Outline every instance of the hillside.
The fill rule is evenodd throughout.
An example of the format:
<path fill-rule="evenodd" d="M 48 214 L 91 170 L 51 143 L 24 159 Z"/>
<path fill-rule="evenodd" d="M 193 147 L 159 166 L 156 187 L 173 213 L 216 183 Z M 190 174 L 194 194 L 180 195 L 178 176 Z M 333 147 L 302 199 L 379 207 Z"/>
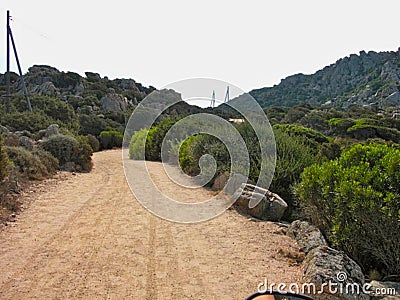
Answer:
<path fill-rule="evenodd" d="M 376 104 L 381 108 L 385 108 L 391 106 L 396 106 L 400 104 L 400 49 L 396 52 L 382 52 L 378 53 L 373 51 L 368 52 L 362 51 L 358 55 L 354 54 L 347 57 L 340 59 L 335 63 L 311 75 L 297 74 L 283 79 L 280 84 L 271 87 L 267 87 L 250 91 L 250 94 L 259 102 L 262 107 L 281 106 L 294 106 L 302 103 L 306 103 L 320 105 L 324 104 L 343 108 L 353 104 L 364 105 L 371 105 Z"/>
<path fill-rule="evenodd" d="M 76 73 L 60 71 L 53 67 L 44 65 L 36 65 L 31 67 L 24 77 L 33 109 L 33 114 L 27 113 L 27 106 L 24 98 L 22 81 L 16 73 L 11 73 L 11 106 L 9 114 L 5 114 L 5 100 L 0 102 L 0 123 L 13 131 L 20 131 L 27 130 L 33 133 L 55 123 L 73 132 L 83 135 L 91 134 L 98 137 L 103 130 L 116 130 L 123 133 L 126 122 L 134 108 L 151 92 L 156 89 L 152 86 L 146 87 L 132 79 L 111 79 L 92 72 L 86 72 L 84 77 Z M 182 101 L 165 112 L 164 116 L 170 116 L 191 113 L 199 109 Z M 0 74 L 0 95 L 6 95 L 5 74 Z"/>

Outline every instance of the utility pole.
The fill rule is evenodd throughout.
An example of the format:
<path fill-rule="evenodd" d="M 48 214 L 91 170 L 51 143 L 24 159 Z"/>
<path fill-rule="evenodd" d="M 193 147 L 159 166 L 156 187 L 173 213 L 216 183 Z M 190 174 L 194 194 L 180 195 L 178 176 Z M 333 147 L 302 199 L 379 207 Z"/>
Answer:
<path fill-rule="evenodd" d="M 10 88 L 10 33 L 10 12 L 11 11 L 7 10 L 7 31 L 6 29 L 7 35 L 7 46 L 6 44 L 7 50 L 7 58 L 6 67 L 7 65 L 6 76 L 6 113 L 9 113 L 10 111 L 10 99 L 11 95 Z"/>
<path fill-rule="evenodd" d="M 11 41 L 13 48 L 14 55 L 17 63 L 19 74 L 27 104 L 27 107 L 30 112 L 32 112 L 32 108 L 24 78 L 23 77 L 22 71 L 19 59 L 15 42 L 10 25 L 11 15 L 10 17 L 10 12 L 11 11 L 7 10 L 7 61 L 6 84 L 6 93 L 7 91 L 6 98 L 6 112 L 9 113 L 10 111 L 10 99 L 11 95 L 10 80 L 10 41 Z"/>

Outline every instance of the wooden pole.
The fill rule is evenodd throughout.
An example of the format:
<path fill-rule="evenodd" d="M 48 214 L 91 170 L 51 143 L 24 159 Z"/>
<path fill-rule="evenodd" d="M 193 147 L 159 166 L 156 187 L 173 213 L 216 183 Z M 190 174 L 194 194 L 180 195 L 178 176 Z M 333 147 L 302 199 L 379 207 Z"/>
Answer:
<path fill-rule="evenodd" d="M 10 99 L 11 95 L 10 86 L 10 23 L 10 12 L 11 11 L 7 10 L 7 36 L 7 59 L 6 66 L 7 64 L 6 79 L 6 112 L 9 113 L 10 111 Z"/>
<path fill-rule="evenodd" d="M 32 109 L 29 97 L 27 88 L 23 76 L 22 71 L 19 60 L 15 43 L 11 29 L 10 27 L 9 29 L 9 33 L 11 40 L 14 52 L 20 77 L 20 78 L 22 82 L 24 93 L 26 99 L 28 111 L 32 112 Z"/>

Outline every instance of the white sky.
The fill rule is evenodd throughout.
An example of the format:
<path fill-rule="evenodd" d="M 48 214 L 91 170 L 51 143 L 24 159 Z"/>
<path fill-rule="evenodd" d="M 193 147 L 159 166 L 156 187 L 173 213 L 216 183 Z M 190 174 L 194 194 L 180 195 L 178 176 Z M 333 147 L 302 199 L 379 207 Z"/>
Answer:
<path fill-rule="evenodd" d="M 53 66 L 63 71 L 73 71 L 83 75 L 85 71 L 93 71 L 110 78 L 132 78 L 146 86 L 151 85 L 160 88 L 172 82 L 186 78 L 199 77 L 215 78 L 229 82 L 247 91 L 256 88 L 278 84 L 282 78 L 299 72 L 310 74 L 334 62 L 338 59 L 361 50 L 392 51 L 400 47 L 399 0 L 363 1 L 340 0 L 332 1 L 313 0 L 237 1 L 204 0 L 200 1 L 143 1 L 115 0 L 111 1 L 77 0 L 62 1 L 48 0 L 1 0 L 0 5 L 0 73 L 5 72 L 5 21 L 6 9 L 10 9 L 14 19 L 12 26 L 24 72 L 34 64 L 44 64 Z M 14 63 L 13 70 L 17 70 Z"/>

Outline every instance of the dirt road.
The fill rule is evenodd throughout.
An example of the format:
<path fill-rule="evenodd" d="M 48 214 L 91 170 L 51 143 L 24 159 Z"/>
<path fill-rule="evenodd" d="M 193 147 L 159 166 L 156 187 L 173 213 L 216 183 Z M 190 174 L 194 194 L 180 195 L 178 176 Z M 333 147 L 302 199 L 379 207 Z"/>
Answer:
<path fill-rule="evenodd" d="M 132 195 L 125 180 L 120 151 L 114 150 L 94 154 L 94 170 L 89 174 L 78 174 L 31 195 L 35 201 L 19 215 L 16 222 L 2 229 L 0 233 L 0 299 L 206 299 L 242 299 L 257 288 L 258 283 L 267 278 L 269 282 L 299 282 L 300 267 L 278 253 L 283 249 L 297 251 L 296 245 L 291 239 L 277 233 L 279 227 L 271 223 L 252 221 L 233 210 L 229 210 L 211 221 L 190 225 L 172 223 L 155 217 L 141 206 Z M 151 170 L 161 189 L 188 197 L 206 197 L 211 193 L 204 189 L 189 193 L 166 179 L 161 164 L 151 163 Z"/>

